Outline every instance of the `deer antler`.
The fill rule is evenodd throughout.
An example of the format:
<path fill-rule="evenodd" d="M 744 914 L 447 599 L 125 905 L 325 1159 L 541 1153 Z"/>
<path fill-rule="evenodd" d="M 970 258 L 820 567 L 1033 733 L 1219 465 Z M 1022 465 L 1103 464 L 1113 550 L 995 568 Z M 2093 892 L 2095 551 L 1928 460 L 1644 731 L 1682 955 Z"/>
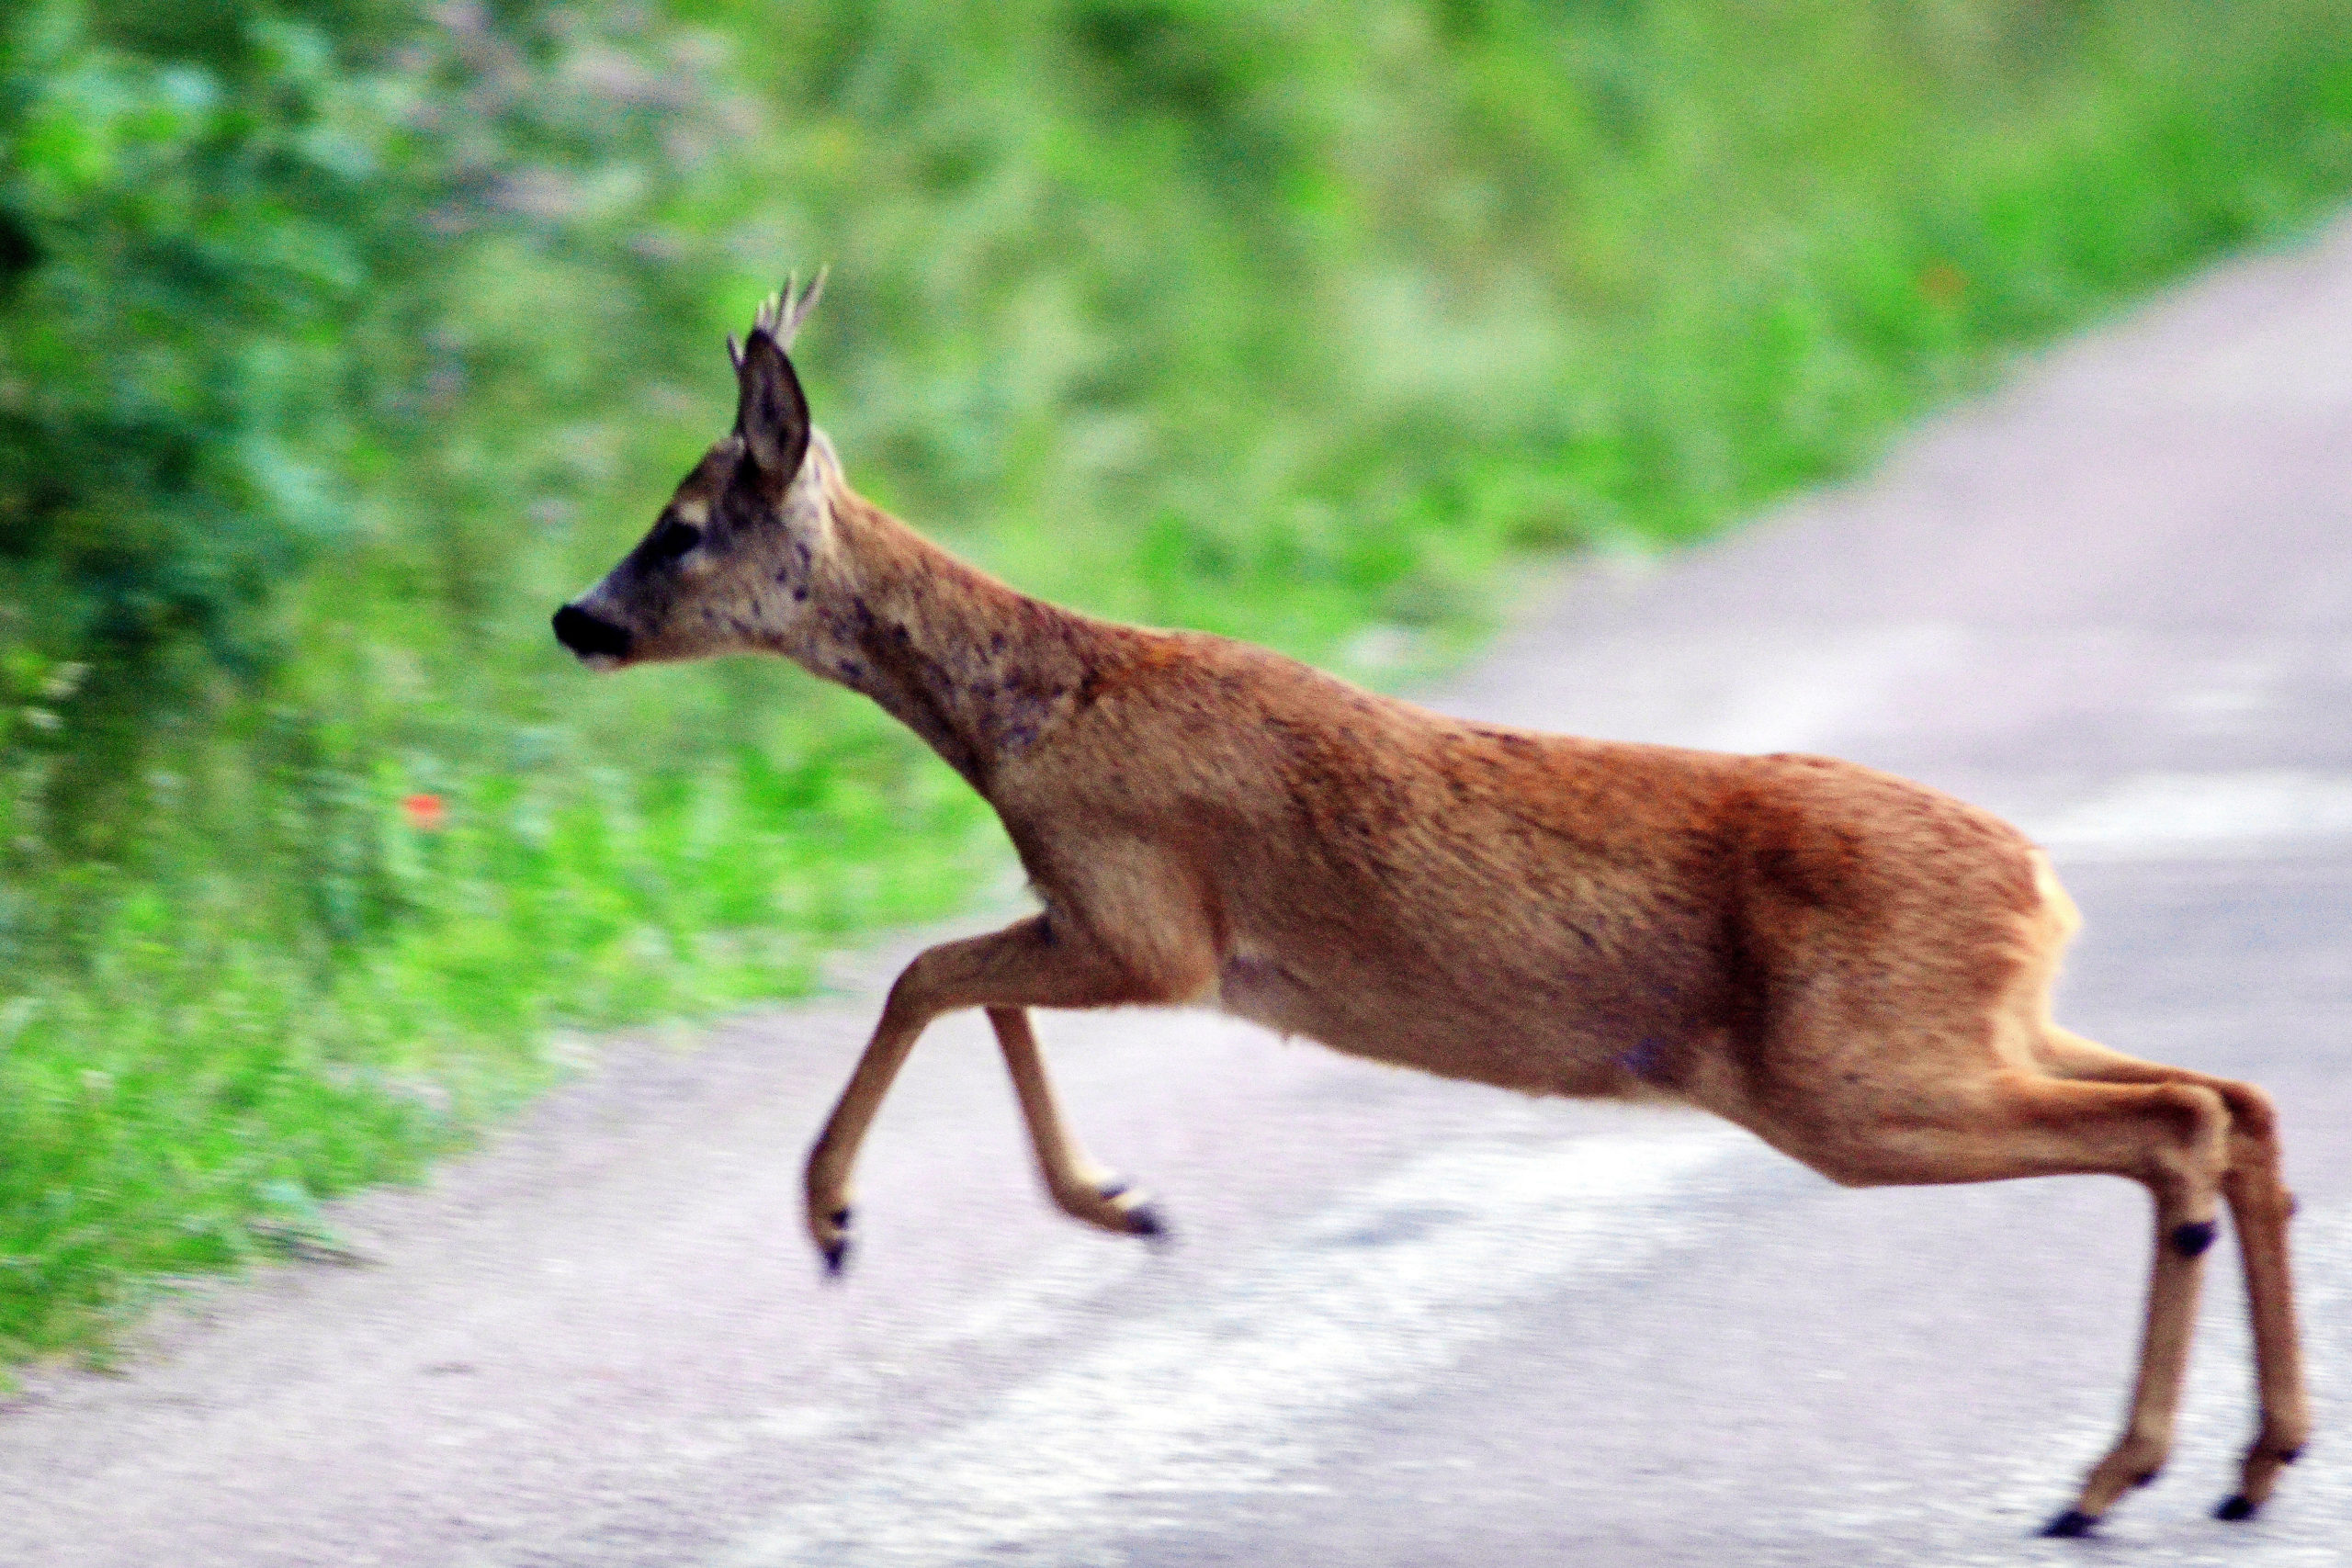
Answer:
<path fill-rule="evenodd" d="M 798 289 L 797 271 L 788 276 L 786 288 L 780 294 L 771 294 L 757 306 L 752 332 L 766 332 L 780 348 L 789 348 L 798 328 L 816 305 L 831 268 L 821 266 L 805 291 Z M 739 373 L 743 366 L 743 347 L 731 333 L 726 340 L 730 363 Z"/>
<path fill-rule="evenodd" d="M 820 267 L 805 291 L 799 289 L 797 272 L 788 276 L 786 289 L 763 300 L 755 313 L 753 332 L 766 332 L 781 347 L 788 348 L 797 330 L 816 304 L 830 271 Z M 729 337 L 730 355 L 741 367 L 741 350 Z"/>

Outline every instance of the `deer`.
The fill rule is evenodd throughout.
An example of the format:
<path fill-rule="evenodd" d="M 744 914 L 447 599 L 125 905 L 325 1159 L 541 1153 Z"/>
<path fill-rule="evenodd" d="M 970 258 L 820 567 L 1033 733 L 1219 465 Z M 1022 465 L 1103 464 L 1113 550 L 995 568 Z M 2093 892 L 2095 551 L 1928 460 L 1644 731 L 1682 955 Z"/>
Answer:
<path fill-rule="evenodd" d="M 814 427 L 788 349 L 820 293 L 824 274 L 762 302 L 745 341 L 727 340 L 739 398 L 734 427 L 687 474 L 640 543 L 552 620 L 559 642 L 594 671 L 740 652 L 775 654 L 869 697 L 932 748 L 995 810 L 1040 908 L 996 932 L 933 945 L 905 966 L 804 1168 L 806 1226 L 829 1272 L 842 1269 L 851 1241 L 853 1162 L 893 1080 L 928 1024 L 951 1010 L 985 1010 L 1051 1201 L 1088 1226 L 1149 1238 L 1165 1228 L 1150 1196 L 1091 1158 L 1066 1124 L 1030 1022 L 1031 1010 L 1204 1006 L 1366 1059 L 1531 1094 L 1678 1102 L 1721 1116 L 1838 1184 L 1859 1187 L 2106 1173 L 2143 1184 L 2154 1200 L 2154 1253 L 2135 1381 L 2120 1436 L 2041 1534 L 2083 1537 L 2168 1458 L 2207 1251 L 2226 1201 L 2242 1254 L 2256 1356 L 2258 1423 L 2220 1518 L 2251 1518 L 2312 1430 L 2291 1294 L 2287 1190 L 2273 1102 L 2257 1086 L 2126 1056 L 2058 1026 L 2050 999 L 2061 953 L 2081 921 L 2044 852 L 2006 820 L 1930 787 L 1849 761 L 1802 754 L 1744 755 L 1555 735 L 1450 718 L 1241 641 L 1101 621 L 1027 596 L 931 542 L 851 489 L 831 440 Z"/>

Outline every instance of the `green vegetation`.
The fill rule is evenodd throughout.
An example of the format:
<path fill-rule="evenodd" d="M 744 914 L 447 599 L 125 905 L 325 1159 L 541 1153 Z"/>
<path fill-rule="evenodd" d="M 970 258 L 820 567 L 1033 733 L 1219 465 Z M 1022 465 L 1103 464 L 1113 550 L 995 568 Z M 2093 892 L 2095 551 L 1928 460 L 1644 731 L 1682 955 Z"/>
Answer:
<path fill-rule="evenodd" d="M 989 822 L 953 777 L 854 698 L 752 660 L 592 682 L 551 647 L 546 614 L 625 547 L 732 407 L 719 341 L 788 265 L 836 267 L 800 356 L 819 413 L 868 493 L 1030 589 L 1106 614 L 1242 634 L 1393 682 L 1467 646 L 1510 562 L 1531 551 L 1693 537 L 1789 486 L 1850 468 L 1902 419 L 2033 343 L 2224 247 L 2291 231 L 2352 186 L 2352 0 L 1442 0 L 1246 6 L 1216 0 L 673 1 L 664 13 L 546 0 L 27 0 L 0 18 L 0 1357 L 95 1345 L 157 1279 L 230 1264 L 315 1227 L 320 1199 L 407 1171 L 546 1076 L 551 1031 L 691 1013 L 806 988 L 814 955 L 856 931 L 946 910 L 1003 864 Z"/>

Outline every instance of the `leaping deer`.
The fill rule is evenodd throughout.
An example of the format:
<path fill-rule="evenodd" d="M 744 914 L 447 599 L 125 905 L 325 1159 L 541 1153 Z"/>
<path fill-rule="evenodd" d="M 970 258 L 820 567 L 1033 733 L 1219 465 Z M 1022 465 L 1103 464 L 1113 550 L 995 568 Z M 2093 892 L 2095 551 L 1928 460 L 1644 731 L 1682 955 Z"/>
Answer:
<path fill-rule="evenodd" d="M 932 947 L 906 967 L 806 1167 L 807 1226 L 831 1270 L 846 1254 L 854 1153 L 919 1033 L 945 1011 L 987 1010 L 1052 1199 L 1072 1217 L 1115 1233 L 1154 1235 L 1160 1224 L 1145 1196 L 1091 1160 L 1063 1125 L 1025 1010 L 1204 1004 L 1362 1056 L 1535 1094 L 1677 1100 L 1714 1112 L 1844 1185 L 1956 1183 L 2087 1172 L 2132 1178 L 2154 1198 L 2154 1257 L 2136 1385 L 2121 1436 L 2044 1534 L 2081 1536 L 2168 1455 L 2206 1251 L 2226 1198 L 2244 1258 L 2257 1365 L 2260 1423 L 2222 1518 L 2250 1517 L 2311 1430 L 2290 1291 L 2285 1190 L 2271 1100 L 2256 1087 L 2127 1057 L 2059 1028 L 2049 1011 L 2052 979 L 2078 915 L 2039 849 L 2004 821 L 1932 789 L 1849 762 L 1802 755 L 1746 756 L 1561 737 L 1462 721 L 1365 691 L 1270 651 L 1210 636 L 1113 625 L 1039 602 L 956 559 L 854 492 L 809 412 L 786 351 L 822 282 L 767 300 L 733 359 L 741 399 L 734 429 L 686 477 L 643 542 L 553 620 L 560 641 L 594 669 L 763 649 L 870 696 L 940 753 L 999 814 L 1044 909 L 998 932 Z"/>

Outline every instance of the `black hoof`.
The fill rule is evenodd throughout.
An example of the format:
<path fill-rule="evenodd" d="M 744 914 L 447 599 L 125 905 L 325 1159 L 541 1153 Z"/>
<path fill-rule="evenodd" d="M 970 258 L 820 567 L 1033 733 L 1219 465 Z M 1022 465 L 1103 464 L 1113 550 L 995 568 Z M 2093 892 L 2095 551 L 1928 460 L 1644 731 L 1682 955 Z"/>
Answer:
<path fill-rule="evenodd" d="M 2043 1538 L 2075 1539 L 2090 1536 L 2097 1523 L 2096 1518 L 2078 1510 L 2070 1508 L 2051 1520 L 2039 1533 Z"/>
<path fill-rule="evenodd" d="M 2225 1500 L 2215 1511 L 2215 1517 L 2222 1521 L 2238 1522 L 2251 1518 L 2256 1513 L 2258 1506 L 2241 1495 L 2235 1495 Z"/>
<path fill-rule="evenodd" d="M 2191 1222 L 2178 1224 L 2171 1234 L 2172 1246 L 2185 1257 L 2197 1258 L 2211 1247 L 2216 1233 L 2216 1225 L 2211 1222 Z"/>
<path fill-rule="evenodd" d="M 848 1237 L 844 1235 L 831 1241 L 820 1244 L 827 1279 L 839 1279 L 842 1274 L 850 1245 Z M 851 1222 L 853 1212 L 849 1206 L 842 1206 L 831 1212 L 828 1218 L 830 1223 L 838 1229 L 845 1229 Z"/>
<path fill-rule="evenodd" d="M 1129 1234 L 1155 1241 L 1166 1241 L 1172 1233 L 1155 1204 L 1146 1202 L 1127 1211 L 1125 1216 L 1126 1227 Z"/>

